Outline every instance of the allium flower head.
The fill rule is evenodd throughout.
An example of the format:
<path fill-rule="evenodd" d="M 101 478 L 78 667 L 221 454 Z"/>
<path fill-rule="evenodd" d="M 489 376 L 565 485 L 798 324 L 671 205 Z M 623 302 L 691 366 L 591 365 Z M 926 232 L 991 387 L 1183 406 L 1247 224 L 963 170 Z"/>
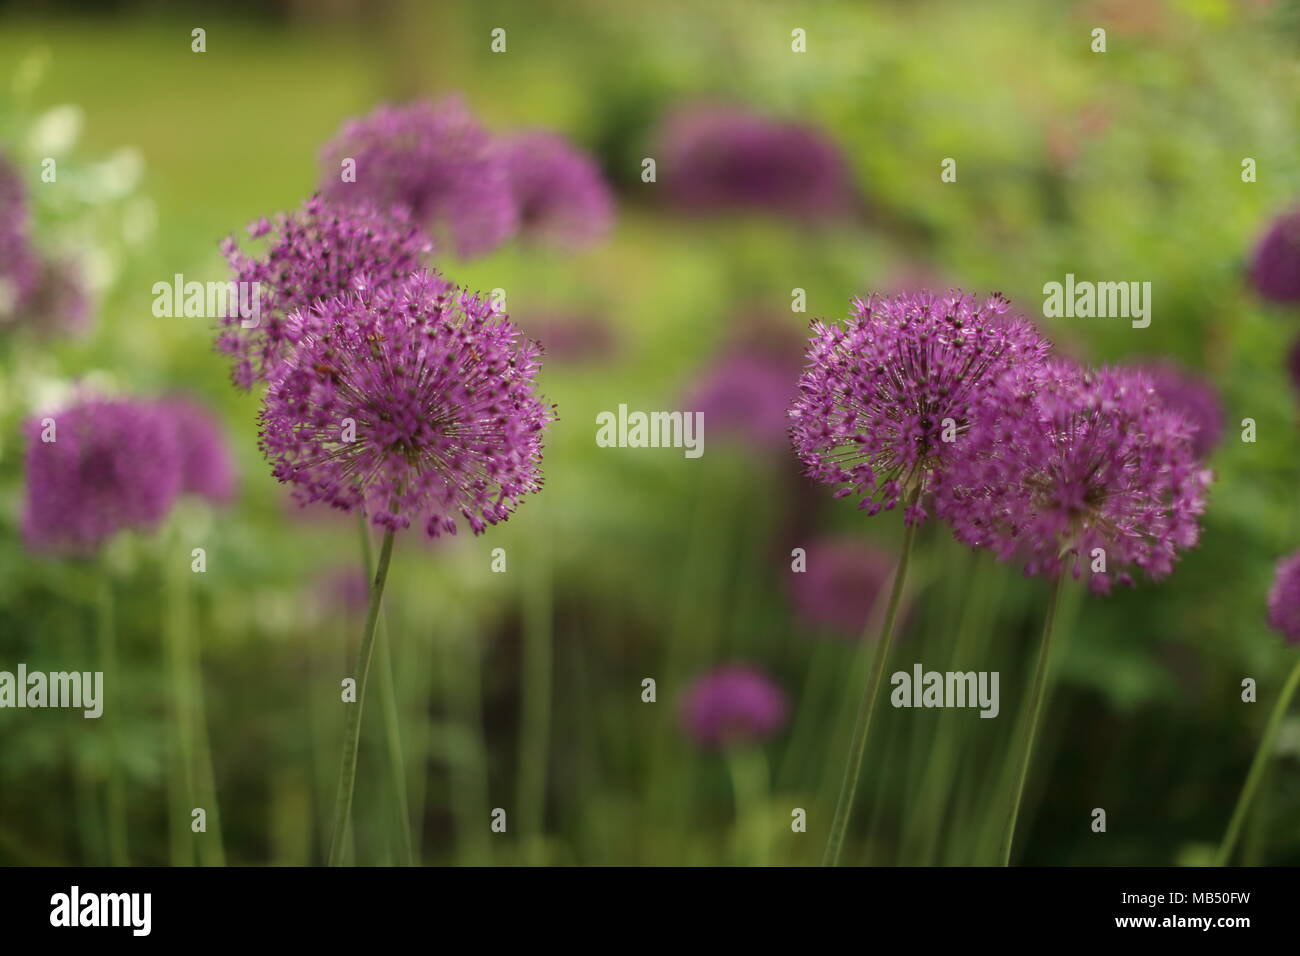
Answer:
<path fill-rule="evenodd" d="M 175 432 L 166 414 L 155 404 L 122 399 L 84 398 L 66 409 L 29 420 L 24 427 L 28 440 L 25 463 L 26 496 L 22 518 L 22 532 L 29 546 L 38 550 L 88 555 L 113 534 L 125 528 L 150 530 L 165 517 L 180 490 L 179 452 Z"/>
<path fill-rule="evenodd" d="M 69 259 L 51 259 L 40 264 L 36 284 L 32 291 L 26 310 L 27 320 L 36 331 L 43 336 L 69 335 L 74 336 L 84 333 L 90 324 L 92 312 L 91 297 L 83 271 L 77 262 Z"/>
<path fill-rule="evenodd" d="M 365 117 L 348 121 L 322 152 L 323 176 L 321 188 L 327 200 L 340 203 L 366 202 L 380 209 L 398 207 L 408 212 L 414 221 L 438 235 L 448 229 L 462 258 L 485 254 L 514 234 L 519 224 L 507 166 L 502 151 L 456 96 L 436 103 L 419 102 L 404 106 L 383 105 Z M 342 174 L 344 160 L 355 162 L 355 181 L 345 181 Z"/>
<path fill-rule="evenodd" d="M 382 288 L 362 286 L 296 316 L 296 348 L 272 379 L 261 415 L 261 444 L 279 480 L 293 485 L 300 504 L 323 501 L 348 512 L 359 507 L 377 525 L 396 530 L 416 524 L 431 537 L 456 530 L 457 514 L 477 533 L 509 517 L 522 495 L 539 490 L 543 431 L 555 416 L 533 391 L 541 350 L 479 296 L 455 289 L 435 274 L 419 273 L 396 285 Z"/>
<path fill-rule="evenodd" d="M 518 213 L 521 235 L 566 246 L 581 246 L 602 238 L 610 229 L 613 217 L 613 197 L 594 159 L 554 133 L 542 129 L 518 133 L 504 141 L 501 146 L 509 172 L 511 190 Z"/>
<path fill-rule="evenodd" d="M 800 372 L 798 344 L 787 350 L 784 341 L 773 337 L 771 341 L 755 339 L 736 343 L 726 348 L 693 386 L 683 407 L 703 413 L 706 426 L 712 434 L 734 436 L 760 452 L 778 450 L 788 447 L 789 419 L 787 413 L 791 380 Z"/>
<path fill-rule="evenodd" d="M 835 496 L 861 495 L 861 507 L 872 515 L 895 506 L 900 498 L 936 486 L 951 466 L 966 455 L 964 440 L 980 402 L 1002 374 L 1015 367 L 1040 363 L 1048 347 L 1031 324 L 1008 314 L 1008 302 L 996 294 L 983 303 L 954 291 L 943 295 L 922 292 L 855 302 L 854 313 L 843 326 L 813 322 L 806 369 L 799 382 L 799 393 L 790 411 L 792 441 L 809 477 L 841 487 Z M 927 517 L 920 502 L 904 516 L 909 524 Z"/>
<path fill-rule="evenodd" d="M 1268 617 L 1269 625 L 1282 634 L 1288 643 L 1300 645 L 1300 551 L 1278 563 L 1275 579 L 1268 600 Z"/>
<path fill-rule="evenodd" d="M 1300 303 L 1300 207 L 1277 217 L 1270 225 L 1255 248 L 1250 267 L 1251 282 L 1259 295 L 1268 300 L 1285 304 Z"/>
<path fill-rule="evenodd" d="M 1222 436 L 1224 422 L 1223 411 L 1216 392 L 1208 382 L 1168 362 L 1145 363 L 1141 368 L 1151 380 L 1158 398 L 1171 410 L 1181 413 L 1193 428 L 1192 448 L 1196 456 L 1203 459 L 1210 455 Z"/>
<path fill-rule="evenodd" d="M 703 748 L 722 748 L 759 742 L 780 730 L 787 720 L 788 706 L 785 694 L 773 681 L 757 668 L 742 664 L 733 664 L 720 667 L 697 678 L 688 689 L 682 705 L 683 728 L 690 737 Z"/>
<path fill-rule="evenodd" d="M 216 504 L 227 504 L 234 496 L 236 485 L 236 469 L 219 422 L 208 410 L 195 402 L 181 396 L 173 396 L 159 403 L 161 411 L 168 416 L 175 431 L 179 454 L 179 464 L 181 471 L 181 491 L 203 497 Z"/>
<path fill-rule="evenodd" d="M 1107 368 L 1089 371 L 1067 361 L 1053 359 L 1036 368 L 1017 369 L 1003 378 L 999 389 L 985 397 L 960 465 L 935 491 L 939 516 L 950 522 L 958 539 L 974 547 L 987 547 L 1005 561 L 1017 556 L 1025 561 L 1026 573 L 1053 576 L 1068 568 L 1077 577 L 1087 568 L 1094 592 L 1107 593 L 1115 582 L 1132 585 L 1131 568 L 1141 568 L 1154 580 L 1169 574 L 1179 551 L 1196 544 L 1210 476 L 1193 451 L 1193 426 L 1158 400 L 1152 380 L 1139 369 Z"/>
<path fill-rule="evenodd" d="M 660 136 L 661 176 L 671 201 L 685 212 L 706 213 L 733 211 L 760 211 L 803 220 L 816 220 L 840 216 L 857 201 L 840 151 L 821 131 L 806 125 L 782 121 L 732 108 L 711 106 L 686 109 L 668 117 Z"/>
<path fill-rule="evenodd" d="M 8 321 L 23 307 L 36 286 L 39 276 L 39 262 L 30 244 L 28 199 L 26 189 L 19 173 L 0 155 L 0 321 Z"/>
<path fill-rule="evenodd" d="M 797 615 L 807 626 L 828 631 L 844 638 L 855 639 L 861 636 L 871 611 L 893 572 L 893 561 L 879 550 L 856 539 L 829 538 L 815 541 L 807 548 L 807 566 L 804 572 L 791 575 L 791 594 Z"/>
<path fill-rule="evenodd" d="M 248 229 L 251 239 L 266 239 L 265 255 L 258 257 L 242 251 L 232 236 L 221 245 L 235 282 L 260 285 L 259 310 L 255 325 L 241 316 L 238 302 L 231 303 L 216 349 L 234 359 L 232 374 L 235 383 L 246 390 L 257 380 L 266 380 L 290 347 L 286 322 L 289 315 L 349 289 L 355 277 L 364 274 L 375 287 L 395 282 L 422 268 L 433 244 L 403 216 L 384 216 L 365 206 L 338 208 L 314 197 L 305 202 L 302 210 L 254 222 Z"/>

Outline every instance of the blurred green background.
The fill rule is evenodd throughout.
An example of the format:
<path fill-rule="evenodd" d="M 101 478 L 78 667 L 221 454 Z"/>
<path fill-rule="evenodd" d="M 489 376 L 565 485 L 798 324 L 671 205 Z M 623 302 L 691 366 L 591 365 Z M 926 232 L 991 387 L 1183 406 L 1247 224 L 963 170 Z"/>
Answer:
<path fill-rule="evenodd" d="M 1021 863 L 1104 865 L 1204 863 L 1223 830 L 1291 656 L 1263 620 L 1275 560 L 1299 548 L 1297 400 L 1281 358 L 1300 332 L 1300 315 L 1258 302 L 1243 278 L 1249 250 L 1270 219 L 1300 197 L 1300 4 L 1199 0 L 1086 3 L 351 3 L 320 4 L 0 4 L 0 144 L 30 179 L 37 235 L 85 255 L 98 290 L 94 326 L 81 338 L 7 337 L 0 369 L 0 669 L 94 669 L 94 593 L 103 574 L 111 579 L 120 656 L 99 722 L 72 711 L 0 711 L 0 861 L 11 864 L 107 863 L 110 768 L 120 766 L 132 863 L 314 864 L 326 856 L 342 721 L 338 695 L 362 622 L 322 580 L 359 562 L 355 523 L 295 510 L 256 450 L 257 396 L 235 392 L 206 320 L 153 318 L 153 282 L 226 277 L 216 245 L 257 217 L 297 207 L 318 182 L 317 151 L 345 120 L 382 103 L 458 92 L 492 130 L 546 125 L 594 152 L 619 195 L 618 222 L 609 241 L 576 255 L 514 245 L 473 263 L 439 255 L 438 268 L 475 289 L 505 288 L 509 313 L 527 331 L 554 314 L 592 317 L 606 333 L 607 353 L 547 359 L 539 382 L 561 416 L 547 437 L 545 489 L 487 535 L 436 544 L 401 536 L 388 593 L 388 632 L 366 709 L 354 830 L 357 863 L 707 864 L 819 860 L 870 647 L 811 627 L 792 608 L 790 552 L 832 534 L 892 552 L 902 532 L 897 512 L 870 519 L 798 477 L 792 456 L 707 434 L 705 457 L 595 446 L 595 415 L 607 408 L 674 409 L 723 348 L 764 318 L 800 335 L 810 317 L 842 318 L 851 297 L 916 281 L 1006 295 L 1070 354 L 1100 362 L 1167 356 L 1205 374 L 1219 391 L 1227 422 L 1201 543 L 1166 581 L 1098 599 L 1070 591 L 1058 674 L 1021 822 Z M 979 720 L 972 711 L 891 710 L 879 713 L 845 862 L 903 864 L 993 863 L 1010 741 L 1047 595 L 1043 583 L 963 548 L 935 522 L 921 529 L 908 621 L 889 666 L 1000 671 L 1002 719 Z M 119 536 L 96 563 L 29 555 L 16 531 L 23 486 L 19 421 L 65 396 L 76 382 L 148 396 L 184 387 L 220 414 L 241 469 L 240 497 L 225 511 L 186 502 L 156 536 Z M 846 154 L 865 204 L 853 217 L 817 229 L 761 217 L 684 219 L 639 174 L 659 120 L 673 108 L 716 99 L 820 127 Z M 764 668 L 789 696 L 793 721 L 758 751 L 769 777 L 737 804 L 735 767 L 681 733 L 678 704 L 691 677 L 734 659 Z M 1300 864 L 1300 719 L 1290 717 L 1243 844 L 1243 862 Z M 1065 276 L 1153 282 L 1153 321 L 1041 319 L 1042 285 Z M 51 140 L 60 150 L 60 190 L 38 183 Z M 208 808 L 208 833 L 189 833 L 190 807 Z M 1244 677 L 1259 681 L 1260 704 L 1240 701 Z M 489 52 L 492 28 L 508 30 L 508 53 Z M 957 158 L 958 182 L 940 182 L 942 158 Z M 508 832 L 489 832 L 492 808 L 508 811 Z M 190 573 L 192 548 L 207 549 L 207 573 Z M 793 288 L 807 290 L 807 315 L 790 312 Z M 1090 832 L 1094 807 L 1107 809 L 1108 833 Z M 192 28 L 207 30 L 207 53 L 190 52 Z M 1089 50 L 1094 27 L 1108 29 L 1107 52 Z M 1257 160 L 1258 182 L 1241 182 L 1242 158 Z M 807 53 L 790 52 L 793 28 L 807 30 Z M 792 809 L 807 810 L 807 833 L 791 832 Z M 508 553 L 507 574 L 489 570 L 496 547 Z M 1258 441 L 1239 440 L 1244 417 L 1257 421 Z M 657 703 L 641 701 L 645 677 L 657 680 Z M 393 753 L 400 754 L 404 787 L 391 786 Z"/>

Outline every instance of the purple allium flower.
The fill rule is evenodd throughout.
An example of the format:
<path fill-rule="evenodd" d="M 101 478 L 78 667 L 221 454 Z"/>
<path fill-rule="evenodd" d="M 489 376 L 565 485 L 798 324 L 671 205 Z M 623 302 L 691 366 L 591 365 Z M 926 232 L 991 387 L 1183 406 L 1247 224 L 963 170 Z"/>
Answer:
<path fill-rule="evenodd" d="M 92 313 L 91 298 L 81 266 L 73 260 L 53 259 L 41 263 L 37 283 L 32 292 L 26 311 L 30 325 L 43 335 L 61 335 L 76 336 L 84 333 L 89 327 Z"/>
<path fill-rule="evenodd" d="M 790 382 L 799 375 L 799 343 L 792 340 L 790 349 L 776 334 L 736 342 L 725 349 L 692 388 L 685 401 L 685 408 L 703 413 L 706 426 L 711 433 L 734 436 L 760 452 L 779 450 L 788 447 L 789 420 L 788 413 Z"/>
<path fill-rule="evenodd" d="M 682 707 L 682 720 L 685 731 L 700 747 L 721 748 L 759 742 L 777 732 L 787 722 L 788 706 L 784 692 L 761 671 L 747 664 L 732 664 L 719 667 L 697 678 L 687 690 Z"/>
<path fill-rule="evenodd" d="M 1026 562 L 1026 573 L 1054 576 L 1068 567 L 1077 578 L 1086 566 L 1094 592 L 1107 593 L 1114 582 L 1132 585 L 1131 567 L 1141 568 L 1154 580 L 1170 573 L 1178 551 L 1196 544 L 1210 475 L 1193 452 L 1193 428 L 1184 417 L 1158 401 L 1153 381 L 1141 370 L 1118 368 L 1086 370 L 1070 362 L 1054 359 L 1039 366 L 1014 370 L 982 401 L 961 463 L 935 491 L 938 516 L 950 522 L 958 539 L 971 546 L 989 548 L 1005 561 L 1017 555 Z M 1091 572 L 1103 555 L 1105 571 Z"/>
<path fill-rule="evenodd" d="M 807 549 L 807 566 L 805 571 L 791 575 L 791 595 L 797 614 L 807 627 L 831 632 L 845 638 L 855 639 L 861 636 L 871 611 L 893 573 L 894 562 L 879 550 L 856 539 L 827 538 L 814 541 Z"/>
<path fill-rule="evenodd" d="M 1300 551 L 1278 562 L 1275 579 L 1268 598 L 1268 624 L 1282 635 L 1288 643 L 1300 645 Z"/>
<path fill-rule="evenodd" d="M 321 577 L 317 587 L 317 599 L 322 604 L 347 614 L 358 614 L 366 611 L 369 599 L 369 580 L 363 568 L 349 565 L 334 568 Z"/>
<path fill-rule="evenodd" d="M 430 240 L 401 216 L 387 217 L 363 206 L 339 209 L 314 196 L 303 204 L 303 210 L 253 222 L 248 231 L 252 239 L 268 237 L 265 255 L 259 258 L 242 252 L 232 236 L 221 245 L 236 283 L 260 283 L 259 314 L 255 327 L 246 328 L 235 303 L 217 340 L 217 350 L 234 358 L 232 378 L 243 389 L 268 378 L 289 347 L 285 322 L 289 315 L 349 289 L 354 279 L 363 274 L 376 287 L 400 280 L 423 267 L 424 257 L 433 250 Z"/>
<path fill-rule="evenodd" d="M 420 272 L 393 286 L 377 289 L 361 286 L 295 317 L 297 347 L 272 378 L 261 416 L 261 445 L 278 480 L 294 485 L 300 503 L 324 501 L 347 512 L 360 507 L 373 523 L 396 531 L 418 522 L 430 537 L 455 530 L 458 512 L 476 534 L 510 516 L 521 496 L 541 489 L 542 432 L 555 416 L 533 391 L 541 351 L 483 299 L 449 285 L 437 275 Z"/>
<path fill-rule="evenodd" d="M 806 220 L 826 219 L 842 215 L 857 202 L 840 150 L 815 128 L 726 107 L 693 107 L 669 116 L 660 132 L 658 152 L 664 185 L 672 202 L 682 210 L 695 213 L 754 210 Z"/>
<path fill-rule="evenodd" d="M 216 504 L 227 504 L 234 496 L 236 485 L 236 468 L 219 422 L 206 408 L 184 397 L 174 396 L 159 403 L 161 410 L 168 415 L 175 430 L 180 457 L 181 491 L 201 496 Z"/>
<path fill-rule="evenodd" d="M 1255 248 L 1250 267 L 1251 282 L 1259 295 L 1270 301 L 1287 304 L 1300 303 L 1300 207 L 1279 216 L 1271 223 Z"/>
<path fill-rule="evenodd" d="M 503 152 L 457 97 L 449 97 L 437 103 L 419 102 L 404 106 L 382 105 L 366 117 L 348 121 L 322 151 L 323 177 L 321 189 L 328 201 L 349 203 L 366 202 L 380 209 L 398 207 L 408 212 L 413 220 L 433 232 L 438 225 L 450 231 L 462 258 L 485 254 L 513 235 L 519 224 L 511 188 L 509 173 Z M 355 162 L 355 182 L 343 181 L 342 164 L 349 159 Z"/>
<path fill-rule="evenodd" d="M 180 490 L 179 450 L 174 429 L 167 415 L 156 404 L 122 399 L 83 398 L 61 412 L 41 416 L 27 421 L 26 496 L 22 518 L 23 537 L 34 550 L 88 555 L 113 534 L 125 528 L 151 530 L 165 517 Z"/>
<path fill-rule="evenodd" d="M 1039 364 L 1048 347 L 1030 323 L 1008 314 L 1009 303 L 996 294 L 983 303 L 954 291 L 943 295 L 921 292 L 885 298 L 877 296 L 854 302 L 854 313 L 843 326 L 813 322 L 806 369 L 799 382 L 799 394 L 790 410 L 792 442 L 810 478 L 841 486 L 835 496 L 861 495 L 860 507 L 872 515 L 894 507 L 900 498 L 931 489 L 941 481 L 946 470 L 967 455 L 965 438 L 977 406 L 1003 373 L 1018 366 Z M 927 517 L 920 499 L 904 516 L 909 525 Z"/>
<path fill-rule="evenodd" d="M 1150 377 L 1157 396 L 1171 410 L 1181 413 L 1194 429 L 1193 450 L 1197 457 L 1203 459 L 1209 456 L 1221 438 L 1224 424 L 1223 411 L 1216 392 L 1209 382 L 1184 370 L 1169 362 L 1162 361 L 1144 364 L 1139 367 Z"/>
<path fill-rule="evenodd" d="M 30 244 L 28 199 L 26 189 L 20 174 L 0 154 L 0 321 L 6 321 L 23 308 L 39 280 L 39 262 Z"/>
<path fill-rule="evenodd" d="M 580 362 L 611 357 L 615 352 L 615 344 L 609 323 L 591 314 L 554 312 L 531 316 L 520 321 L 524 331 L 541 344 L 549 360 Z"/>
<path fill-rule="evenodd" d="M 501 144 L 509 172 L 511 189 L 517 209 L 521 235 L 566 246 L 582 246 L 602 238 L 611 228 L 613 216 L 613 196 L 593 158 L 554 133 L 542 129 L 517 133 Z"/>

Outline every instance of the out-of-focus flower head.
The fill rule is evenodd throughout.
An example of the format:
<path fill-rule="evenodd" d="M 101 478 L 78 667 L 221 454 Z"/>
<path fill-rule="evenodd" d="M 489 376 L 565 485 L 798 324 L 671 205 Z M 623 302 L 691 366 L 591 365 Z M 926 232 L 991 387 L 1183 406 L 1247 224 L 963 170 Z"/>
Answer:
<path fill-rule="evenodd" d="M 795 609 L 801 621 L 810 628 L 824 630 L 845 638 L 855 639 L 861 636 L 870 614 L 893 572 L 893 561 L 880 550 L 857 539 L 824 538 L 815 541 L 806 549 L 807 567 L 803 572 L 792 574 L 791 593 Z"/>
<path fill-rule="evenodd" d="M 210 411 L 191 399 L 181 396 L 171 396 L 159 403 L 160 410 L 169 417 L 176 434 L 181 472 L 181 491 L 203 497 L 215 504 L 224 504 L 233 499 L 236 489 L 236 468 L 220 424 Z"/>
<path fill-rule="evenodd" d="M 26 305 L 40 279 L 40 263 L 31 245 L 28 199 L 26 188 L 18 171 L 0 153 L 0 322 L 10 321 Z"/>
<path fill-rule="evenodd" d="M 614 208 L 613 196 L 595 160 L 560 136 L 545 130 L 529 130 L 511 136 L 501 144 L 509 171 L 511 191 L 518 213 L 520 233 L 524 237 L 571 247 L 583 246 L 603 238 L 611 228 Z"/>
<path fill-rule="evenodd" d="M 1192 442 L 1194 452 L 1198 458 L 1207 458 L 1217 445 L 1222 435 L 1224 420 L 1223 411 L 1216 392 L 1209 382 L 1168 361 L 1142 363 L 1139 367 L 1150 378 L 1158 398 L 1169 408 L 1182 414 L 1194 430 Z"/>
<path fill-rule="evenodd" d="M 760 742 L 780 730 L 787 721 L 788 705 L 784 692 L 763 672 L 747 664 L 729 664 L 717 668 L 697 678 L 687 690 L 682 707 L 683 729 L 693 741 L 704 748 L 721 749 Z"/>
<path fill-rule="evenodd" d="M 1250 266 L 1250 279 L 1257 293 L 1265 299 L 1282 304 L 1300 304 L 1300 207 L 1284 213 L 1273 220 L 1255 247 Z"/>
<path fill-rule="evenodd" d="M 1289 644 L 1300 645 L 1300 551 L 1279 562 L 1268 600 L 1268 624 L 1281 634 Z"/>

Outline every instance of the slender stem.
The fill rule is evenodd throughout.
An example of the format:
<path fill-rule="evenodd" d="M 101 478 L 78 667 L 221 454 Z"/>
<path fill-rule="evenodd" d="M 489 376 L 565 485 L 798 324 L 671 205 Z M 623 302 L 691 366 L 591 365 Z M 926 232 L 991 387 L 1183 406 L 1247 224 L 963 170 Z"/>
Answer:
<path fill-rule="evenodd" d="M 905 528 L 898 565 L 895 574 L 882 631 L 878 640 L 866 691 L 860 703 L 843 780 L 823 859 L 823 866 L 834 866 L 838 864 L 856 793 L 872 717 L 879 694 L 907 572 L 916 530 L 916 524 L 907 524 Z M 918 488 L 910 503 L 914 503 L 919 494 Z"/>
<path fill-rule="evenodd" d="M 1216 855 L 1215 866 L 1225 866 L 1231 856 L 1243 824 L 1265 771 L 1279 728 L 1300 683 L 1300 659 L 1298 659 L 1288 678 L 1276 705 L 1271 713 L 1225 835 Z"/>
<path fill-rule="evenodd" d="M 1016 783 L 1012 799 L 1011 810 L 1002 843 L 1000 857 L 1002 866 L 1009 866 L 1011 857 L 1018 817 L 1021 806 L 1034 744 L 1039 726 L 1047 682 L 1047 676 L 1054 626 L 1066 577 L 1065 573 L 1058 573 L 1051 591 L 1040 644 L 1040 650 L 1032 685 L 1028 724 L 1021 732 L 1023 740 L 1021 748 Z"/>
<path fill-rule="evenodd" d="M 124 783 L 118 730 L 120 715 L 114 712 L 107 725 L 109 749 L 109 771 L 107 789 L 108 842 L 110 863 L 115 866 L 128 866 L 129 860 Z M 101 570 L 99 578 L 97 625 L 97 633 L 102 668 L 106 677 L 105 688 L 120 676 L 117 666 L 116 642 L 112 585 L 106 570 Z"/>
<path fill-rule="evenodd" d="M 351 814 L 364 696 L 372 655 L 378 617 L 393 550 L 394 534 L 393 529 L 387 529 L 382 542 L 378 565 L 372 582 L 366 620 L 359 647 L 356 671 L 356 699 L 354 705 L 348 708 L 344 734 L 343 752 L 335 804 L 335 813 L 329 860 L 329 866 L 342 865 L 346 835 Z"/>
<path fill-rule="evenodd" d="M 522 822 L 521 830 L 526 858 L 535 865 L 543 863 L 542 838 L 545 816 L 547 770 L 549 758 L 553 671 L 552 596 L 551 572 L 547 557 L 538 557 L 539 567 L 531 572 L 525 607 L 522 692 L 518 793 L 519 810 Z"/>
<path fill-rule="evenodd" d="M 769 786 L 769 770 L 763 751 L 756 746 L 745 746 L 726 750 L 726 759 L 732 783 L 736 822 L 739 862 L 748 865 L 764 866 L 768 864 L 771 844 L 769 822 L 764 818 Z M 751 847 L 748 838 L 752 832 L 756 837 Z"/>

